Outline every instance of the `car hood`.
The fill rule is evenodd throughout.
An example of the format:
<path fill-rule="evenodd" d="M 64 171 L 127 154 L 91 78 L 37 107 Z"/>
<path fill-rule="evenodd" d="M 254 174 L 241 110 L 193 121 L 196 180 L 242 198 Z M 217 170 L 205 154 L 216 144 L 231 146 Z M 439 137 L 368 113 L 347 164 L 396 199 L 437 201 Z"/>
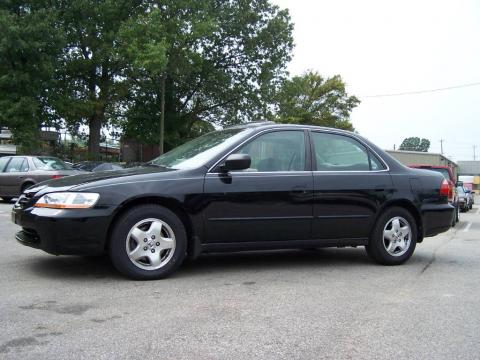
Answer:
<path fill-rule="evenodd" d="M 58 191 L 66 191 L 78 186 L 104 180 L 121 178 L 126 177 L 140 175 L 146 175 L 154 173 L 165 173 L 174 171 L 176 170 L 153 166 L 144 166 L 142 167 L 138 167 L 119 170 L 98 172 L 91 173 L 91 172 L 44 181 L 27 190 L 32 193 Z"/>

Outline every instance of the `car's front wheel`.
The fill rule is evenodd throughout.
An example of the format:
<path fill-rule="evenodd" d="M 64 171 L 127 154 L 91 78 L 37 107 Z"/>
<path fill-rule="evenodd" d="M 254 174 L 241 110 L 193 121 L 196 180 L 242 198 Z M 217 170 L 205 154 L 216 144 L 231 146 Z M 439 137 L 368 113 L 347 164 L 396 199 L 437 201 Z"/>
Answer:
<path fill-rule="evenodd" d="M 379 263 L 386 265 L 398 265 L 403 263 L 411 257 L 415 249 L 417 238 L 417 228 L 415 220 L 409 211 L 403 208 L 397 207 L 393 207 L 388 209 L 381 215 L 377 221 L 366 249 L 369 256 Z"/>
<path fill-rule="evenodd" d="M 185 228 L 182 222 L 173 212 L 166 208 L 158 205 L 149 204 L 135 207 L 129 210 L 120 217 L 114 227 L 110 241 L 109 250 L 113 265 L 123 274 L 133 279 L 144 280 L 164 278 L 176 270 L 181 264 L 185 258 L 187 238 Z"/>

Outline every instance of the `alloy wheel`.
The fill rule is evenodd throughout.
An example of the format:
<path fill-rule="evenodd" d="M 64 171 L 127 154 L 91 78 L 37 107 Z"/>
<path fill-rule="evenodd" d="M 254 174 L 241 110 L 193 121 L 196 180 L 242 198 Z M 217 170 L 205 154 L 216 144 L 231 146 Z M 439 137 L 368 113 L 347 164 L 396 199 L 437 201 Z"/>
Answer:
<path fill-rule="evenodd" d="M 131 262 L 136 266 L 145 270 L 156 270 L 166 265 L 171 259 L 175 251 L 176 243 L 175 235 L 171 227 L 165 222 L 159 219 L 149 218 L 140 221 L 133 226 L 126 237 L 126 252 Z"/>
<path fill-rule="evenodd" d="M 401 256 L 407 252 L 410 246 L 411 242 L 411 228 L 407 220 L 400 216 L 396 216 L 389 220 L 386 224 L 383 231 L 383 244 L 385 248 L 389 255 L 394 256 Z"/>

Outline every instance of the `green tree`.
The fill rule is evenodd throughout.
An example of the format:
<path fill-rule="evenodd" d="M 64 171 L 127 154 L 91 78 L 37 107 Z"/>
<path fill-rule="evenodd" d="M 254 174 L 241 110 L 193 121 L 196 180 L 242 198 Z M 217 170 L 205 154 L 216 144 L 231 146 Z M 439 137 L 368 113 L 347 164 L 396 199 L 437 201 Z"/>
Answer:
<path fill-rule="evenodd" d="M 308 124 L 331 127 L 349 130 L 354 130 L 349 118 L 350 112 L 361 102 L 354 96 L 348 95 L 345 88 L 345 84 L 339 75 L 334 76 L 330 78 L 324 78 L 317 72 L 309 71 L 300 76 L 296 76 L 283 82 L 275 98 L 275 104 L 276 110 L 272 118 L 278 122 L 300 124 Z"/>
<path fill-rule="evenodd" d="M 56 72 L 58 82 L 57 97 L 53 105 L 55 110 L 66 122 L 69 128 L 75 132 L 82 126 L 87 126 L 89 130 L 88 145 L 89 154 L 93 158 L 98 157 L 102 126 L 107 126 L 118 115 L 119 103 L 127 94 L 124 78 L 125 74 L 125 62 L 123 58 L 118 56 L 119 32 L 123 24 L 145 12 L 148 7 L 146 1 L 138 0 L 77 0 L 55 2 L 52 7 L 59 13 L 56 25 L 61 32 L 65 34 L 66 43 L 59 56 L 59 65 Z"/>
<path fill-rule="evenodd" d="M 428 139 L 416 137 L 408 137 L 410 138 L 405 138 L 399 148 L 399 150 L 414 151 L 424 152 L 428 152 L 430 146 L 430 142 Z"/>
<path fill-rule="evenodd" d="M 41 126 L 57 126 L 59 120 L 52 109 L 50 103 L 55 85 L 53 78 L 56 65 L 56 55 L 61 47 L 62 40 L 54 26 L 55 12 L 47 11 L 42 1 L 3 1 L 0 5 L 0 76 L 0 124 L 8 127 L 12 130 L 15 142 L 20 145 L 24 151 L 35 151 L 39 136 L 38 135 Z"/>
<path fill-rule="evenodd" d="M 266 0 L 244 1 L 180 0 L 155 1 L 147 13 L 124 24 L 122 32 L 122 49 L 129 64 L 127 71 L 129 95 L 122 107 L 126 111 L 123 118 L 118 118 L 126 136 L 140 139 L 145 142 L 158 143 L 161 112 L 161 97 L 165 96 L 165 140 L 167 149 L 212 129 L 214 125 L 226 125 L 253 119 L 265 118 L 275 89 L 286 74 L 286 67 L 293 44 L 290 18 L 286 10 L 281 10 Z M 162 95 L 163 84 L 166 90 Z"/>

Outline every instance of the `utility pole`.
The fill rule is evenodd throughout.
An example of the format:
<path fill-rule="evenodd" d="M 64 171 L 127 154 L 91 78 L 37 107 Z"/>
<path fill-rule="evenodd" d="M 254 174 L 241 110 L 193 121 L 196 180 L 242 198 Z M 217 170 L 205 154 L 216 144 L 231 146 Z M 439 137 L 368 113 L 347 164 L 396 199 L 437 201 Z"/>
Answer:
<path fill-rule="evenodd" d="M 165 109 L 165 90 L 166 74 L 163 74 L 161 80 L 161 106 L 160 127 L 160 135 L 159 139 L 160 141 L 159 148 L 159 152 L 161 156 L 164 152 L 164 129 Z"/>
<path fill-rule="evenodd" d="M 441 151 L 442 156 L 443 154 L 443 143 L 445 140 L 444 139 L 440 139 Z"/>
<path fill-rule="evenodd" d="M 474 145 L 473 146 L 473 159 L 475 162 L 476 158 L 476 147 L 478 146 Z"/>

